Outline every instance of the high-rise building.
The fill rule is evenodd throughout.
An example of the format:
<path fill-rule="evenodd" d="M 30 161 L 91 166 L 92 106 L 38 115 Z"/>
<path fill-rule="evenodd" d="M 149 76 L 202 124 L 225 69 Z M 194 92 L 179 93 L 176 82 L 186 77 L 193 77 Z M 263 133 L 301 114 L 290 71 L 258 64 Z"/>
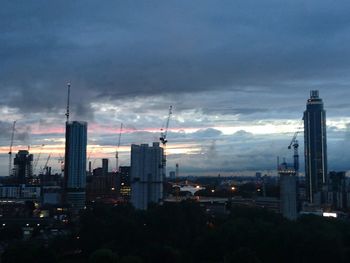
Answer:
<path fill-rule="evenodd" d="M 26 182 L 26 178 L 31 177 L 33 173 L 33 168 L 32 164 L 33 160 L 33 155 L 31 154 L 26 150 L 19 150 L 14 159 L 14 173 L 16 180 L 17 183 L 21 184 L 25 184 Z"/>
<path fill-rule="evenodd" d="M 283 162 L 285 163 L 280 164 L 278 168 L 278 172 L 280 176 L 280 211 L 284 217 L 291 220 L 295 220 L 298 214 L 297 211 L 297 183 L 296 172 L 294 168 L 288 167 L 287 163 Z"/>
<path fill-rule="evenodd" d="M 333 209 L 342 209 L 347 208 L 350 206 L 347 202 L 347 187 L 346 176 L 346 172 L 337 172 L 333 171 L 329 173 L 328 188 L 327 199 L 328 197 L 328 204 L 332 206 Z"/>
<path fill-rule="evenodd" d="M 147 209 L 150 203 L 160 203 L 163 199 L 163 187 L 164 167 L 163 163 L 165 157 L 164 156 L 163 148 L 160 147 L 159 143 L 155 142 L 151 147 L 147 144 L 135 145 L 131 145 L 131 202 L 135 208 L 144 210 Z"/>
<path fill-rule="evenodd" d="M 322 191 L 327 182 L 327 150 L 326 127 L 326 113 L 323 107 L 323 101 L 319 96 L 319 92 L 313 89 L 310 93 L 310 97 L 307 101 L 306 109 L 303 116 L 304 124 L 305 161 L 306 189 L 306 194 L 307 198 L 310 203 L 319 204 L 323 203 L 322 196 Z"/>
<path fill-rule="evenodd" d="M 65 188 L 66 202 L 71 205 L 73 210 L 77 211 L 85 207 L 85 202 L 86 174 L 86 158 L 87 136 L 87 122 L 72 121 L 70 122 L 66 122 L 66 132 L 65 165 L 64 176 Z"/>
<path fill-rule="evenodd" d="M 102 160 L 102 174 L 103 176 L 107 176 L 108 172 L 108 159 L 104 158 Z"/>
<path fill-rule="evenodd" d="M 129 200 L 131 195 L 130 175 L 131 171 L 130 173 L 131 167 L 129 166 L 119 166 L 119 170 L 118 173 L 120 177 L 120 196 L 125 200 Z"/>

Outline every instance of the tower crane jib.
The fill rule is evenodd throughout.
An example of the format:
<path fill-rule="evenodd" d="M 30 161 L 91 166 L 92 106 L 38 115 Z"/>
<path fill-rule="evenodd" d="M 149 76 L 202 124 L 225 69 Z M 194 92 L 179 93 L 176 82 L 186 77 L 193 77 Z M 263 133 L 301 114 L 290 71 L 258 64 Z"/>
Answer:
<path fill-rule="evenodd" d="M 172 105 L 170 105 L 169 108 L 169 110 L 167 119 L 164 129 L 162 127 L 161 131 L 160 140 L 164 147 L 166 145 L 167 141 L 167 134 L 169 126 L 170 119 L 172 114 Z"/>

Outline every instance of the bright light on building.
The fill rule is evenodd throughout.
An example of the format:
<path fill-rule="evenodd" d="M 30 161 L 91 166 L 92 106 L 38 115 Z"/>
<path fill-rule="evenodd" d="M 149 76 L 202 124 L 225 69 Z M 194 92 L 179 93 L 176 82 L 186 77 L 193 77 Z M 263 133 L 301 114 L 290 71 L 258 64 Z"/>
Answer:
<path fill-rule="evenodd" d="M 198 189 L 201 187 L 198 185 L 195 187 Z"/>
<path fill-rule="evenodd" d="M 233 185 L 231 188 L 232 191 L 236 190 L 236 189 Z"/>
<path fill-rule="evenodd" d="M 213 189 L 210 191 L 213 193 L 216 191 Z"/>
<path fill-rule="evenodd" d="M 323 215 L 325 217 L 330 217 L 337 218 L 337 214 L 335 213 L 324 212 Z"/>

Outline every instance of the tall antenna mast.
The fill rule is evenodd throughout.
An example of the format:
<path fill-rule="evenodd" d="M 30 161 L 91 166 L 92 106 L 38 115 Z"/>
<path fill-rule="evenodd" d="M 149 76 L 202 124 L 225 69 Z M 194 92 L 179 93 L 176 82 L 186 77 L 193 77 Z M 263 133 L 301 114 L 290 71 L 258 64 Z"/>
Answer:
<path fill-rule="evenodd" d="M 121 141 L 121 137 L 123 128 L 123 123 L 121 123 L 120 128 L 119 136 L 118 141 L 116 152 L 116 172 L 120 171 L 119 170 L 119 150 Z"/>
<path fill-rule="evenodd" d="M 69 122 L 69 112 L 70 96 L 70 90 L 71 84 L 69 83 L 67 83 L 68 92 L 67 97 L 67 104 L 66 115 L 65 113 L 66 117 L 66 122 Z"/>
<path fill-rule="evenodd" d="M 10 145 L 9 156 L 9 176 L 13 175 L 12 174 L 12 150 L 14 138 L 15 130 L 16 121 L 13 122 L 11 137 Z"/>

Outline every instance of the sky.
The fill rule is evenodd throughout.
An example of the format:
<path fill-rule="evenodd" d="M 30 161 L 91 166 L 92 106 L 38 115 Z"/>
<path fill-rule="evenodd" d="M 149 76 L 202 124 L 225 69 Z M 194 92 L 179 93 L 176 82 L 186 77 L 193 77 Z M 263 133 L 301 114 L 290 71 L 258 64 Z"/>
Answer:
<path fill-rule="evenodd" d="M 233 175 L 263 171 L 271 174 L 276 168 L 276 156 L 285 157 L 292 162 L 292 152 L 287 149 L 295 131 L 302 130 L 302 116 L 310 90 L 319 90 L 327 112 L 328 164 L 330 170 L 350 170 L 348 153 L 350 134 L 350 76 L 350 30 L 349 1 L 254 0 L 225 0 L 217 1 L 197 0 L 155 1 L 151 0 L 129 1 L 85 1 L 1 0 L 0 5 L 0 175 L 8 175 L 8 154 L 13 120 L 17 120 L 13 152 L 29 147 L 36 160 L 41 152 L 36 171 L 40 171 L 50 154 L 49 166 L 59 171 L 59 158 L 64 155 L 64 130 L 67 82 L 71 82 L 71 119 L 88 121 L 88 156 L 94 168 L 101 165 L 101 158 L 110 158 L 111 170 L 115 168 L 115 154 L 121 122 L 124 126 L 119 151 L 119 165 L 130 165 L 130 144 L 149 143 L 159 140 L 160 130 L 166 122 L 169 105 L 173 106 L 168 136 L 167 157 L 168 172 L 179 162 L 181 175 Z M 301 145 L 299 151 L 303 155 L 303 132 L 298 137 Z"/>

